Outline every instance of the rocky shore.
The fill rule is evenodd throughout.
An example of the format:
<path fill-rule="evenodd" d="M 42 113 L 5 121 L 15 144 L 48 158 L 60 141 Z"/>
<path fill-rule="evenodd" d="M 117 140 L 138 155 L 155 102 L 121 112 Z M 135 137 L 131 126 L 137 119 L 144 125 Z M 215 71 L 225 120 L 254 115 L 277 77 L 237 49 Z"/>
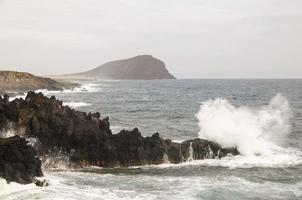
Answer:
<path fill-rule="evenodd" d="M 35 182 L 37 182 L 35 177 L 39 177 L 43 176 L 41 168 L 41 162 L 37 155 L 36 151 L 32 147 L 28 145 L 24 138 L 21 138 L 18 136 L 7 138 L 0 138 L 0 176 L 7 180 L 8 182 L 12 181 L 24 184 Z"/>
<path fill-rule="evenodd" d="M 50 78 L 46 78 L 34 75 L 26 72 L 8 71 L 0 71 L 0 95 L 9 94 L 13 95 L 25 93 L 30 90 L 46 89 L 49 90 L 61 90 L 69 88 L 77 87 L 78 85 L 79 84 L 64 82 L 59 82 Z"/>
<path fill-rule="evenodd" d="M 54 96 L 48 98 L 41 93 L 29 92 L 24 100 L 19 98 L 9 102 L 7 96 L 0 98 L 0 130 L 5 130 L 11 128 L 12 123 L 16 133 L 22 137 L 33 137 L 37 139 L 40 145 L 35 146 L 39 156 L 59 150 L 69 155 L 72 162 L 82 166 L 93 165 L 103 167 L 125 167 L 137 165 L 154 164 L 159 164 L 167 162 L 174 163 L 178 163 L 195 159 L 216 158 L 220 158 L 229 154 L 236 155 L 240 153 L 235 149 L 225 149 L 216 143 L 201 139 L 195 139 L 177 143 L 167 139 L 161 138 L 158 133 L 154 133 L 151 137 L 143 137 L 137 128 L 130 131 L 124 130 L 117 134 L 112 134 L 108 117 L 102 118 L 100 113 L 87 113 L 74 110 L 67 106 L 63 106 L 61 101 L 57 100 Z"/>

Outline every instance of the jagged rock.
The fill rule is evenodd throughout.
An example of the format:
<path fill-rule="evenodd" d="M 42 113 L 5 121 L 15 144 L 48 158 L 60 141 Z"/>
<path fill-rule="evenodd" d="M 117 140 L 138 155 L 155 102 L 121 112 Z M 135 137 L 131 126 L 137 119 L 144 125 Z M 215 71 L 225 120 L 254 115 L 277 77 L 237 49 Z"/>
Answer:
<path fill-rule="evenodd" d="M 229 153 L 234 154 L 239 154 L 235 149 L 224 149 L 216 143 L 200 139 L 189 140 L 181 143 L 177 143 L 161 138 L 157 132 L 150 137 L 143 137 L 137 128 L 131 131 L 123 130 L 117 134 L 112 134 L 108 118 L 100 119 L 100 113 L 88 113 L 76 111 L 67 106 L 63 106 L 62 102 L 53 97 L 47 98 L 41 93 L 29 92 L 25 100 L 17 99 L 11 102 L 0 101 L 0 120 L 5 122 L 0 123 L 5 128 L 5 124 L 13 122 L 17 130 L 23 130 L 24 135 L 32 137 L 38 138 L 41 144 L 39 150 L 39 154 L 47 153 L 51 150 L 58 150 L 71 154 L 71 160 L 82 165 L 95 165 L 105 167 L 128 166 L 150 164 L 159 164 L 168 161 L 172 163 L 178 163 L 192 159 L 219 158 L 225 156 Z"/>
<path fill-rule="evenodd" d="M 25 184 L 34 182 L 34 178 L 37 177 L 43 176 L 41 168 L 41 162 L 37 156 L 36 151 L 30 146 L 28 146 L 26 140 L 17 136 L 7 138 L 0 138 L 0 177 L 4 178 L 9 182 L 13 181 L 18 183 Z"/>
<path fill-rule="evenodd" d="M 41 187 L 45 187 L 50 185 L 49 181 L 44 179 L 40 180 L 41 179 L 35 179 L 34 181 L 35 185 Z"/>

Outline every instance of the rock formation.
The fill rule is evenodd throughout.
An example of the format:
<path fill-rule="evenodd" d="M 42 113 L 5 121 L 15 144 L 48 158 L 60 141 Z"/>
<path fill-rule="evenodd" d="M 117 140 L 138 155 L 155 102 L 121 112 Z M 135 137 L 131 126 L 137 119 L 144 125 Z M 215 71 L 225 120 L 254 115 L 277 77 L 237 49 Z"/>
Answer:
<path fill-rule="evenodd" d="M 71 160 L 82 165 L 94 165 L 104 167 L 124 167 L 136 165 L 153 164 L 158 164 L 166 162 L 177 163 L 193 159 L 218 158 L 231 154 L 235 155 L 238 154 L 237 149 L 224 149 L 216 143 L 200 139 L 189 140 L 181 143 L 172 142 L 171 140 L 161 138 L 157 132 L 150 137 L 143 137 L 136 127 L 131 131 L 122 130 L 119 134 L 112 134 L 110 129 L 109 118 L 100 119 L 100 113 L 87 113 L 74 110 L 67 106 L 63 106 L 61 101 L 57 100 L 54 96 L 48 98 L 41 93 L 29 92 L 25 100 L 21 99 L 17 99 L 8 103 L 7 98 L 0 98 L 0 129 L 4 129 L 12 122 L 17 132 L 25 137 L 34 137 L 38 139 L 41 144 L 38 150 L 40 155 L 56 149 L 71 154 Z"/>
<path fill-rule="evenodd" d="M 6 71 L 0 71 L 0 94 L 3 94 L 13 92 L 27 92 L 30 90 L 44 89 L 53 90 L 63 90 L 61 89 L 72 87 L 76 85 L 69 83 L 61 83 L 49 78 L 45 78 L 33 75 L 29 73 L 24 72 Z"/>
<path fill-rule="evenodd" d="M 18 183 L 25 184 L 29 183 L 36 182 L 35 177 L 39 177 L 43 176 L 41 168 L 41 162 L 37 156 L 36 151 L 32 147 L 27 145 L 27 143 L 24 138 L 20 138 L 19 136 L 15 136 L 10 138 L 0 138 L 0 177 L 4 178 L 9 182 L 13 181 Z M 40 182 L 42 181 L 36 181 L 41 185 Z"/>
<path fill-rule="evenodd" d="M 164 79 L 175 79 L 175 77 L 169 73 L 166 67 L 164 62 L 160 60 L 149 55 L 142 55 L 126 59 L 108 62 L 92 70 L 81 73 L 57 76 L 53 76 L 53 78 L 60 79 L 77 79 L 82 80 L 89 79 L 87 80 L 94 79 L 116 79 L 141 80 Z"/>

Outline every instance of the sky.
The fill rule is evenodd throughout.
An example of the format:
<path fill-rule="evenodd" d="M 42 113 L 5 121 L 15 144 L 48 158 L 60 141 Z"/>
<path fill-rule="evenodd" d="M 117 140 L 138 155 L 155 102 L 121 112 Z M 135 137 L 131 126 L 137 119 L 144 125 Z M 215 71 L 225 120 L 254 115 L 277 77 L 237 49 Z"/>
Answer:
<path fill-rule="evenodd" d="M 0 0 L 0 70 L 11 70 L 26 71 L 39 75 L 47 75 L 71 73 L 86 71 L 109 61 L 131 57 L 144 54 L 149 54 L 164 61 L 169 71 L 178 78 L 302 78 L 302 0 Z"/>

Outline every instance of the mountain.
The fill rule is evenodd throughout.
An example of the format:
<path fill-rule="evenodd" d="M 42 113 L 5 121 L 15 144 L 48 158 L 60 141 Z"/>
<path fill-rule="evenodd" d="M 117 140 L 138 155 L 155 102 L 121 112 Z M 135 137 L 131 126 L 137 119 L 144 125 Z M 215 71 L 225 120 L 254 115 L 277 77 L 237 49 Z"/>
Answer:
<path fill-rule="evenodd" d="M 150 55 L 141 55 L 135 57 L 114 61 L 109 62 L 91 70 L 82 73 L 70 74 L 58 76 L 52 76 L 53 78 L 62 79 L 117 79 L 142 80 L 165 79 L 175 79 L 175 77 L 169 73 L 164 62 Z"/>
<path fill-rule="evenodd" d="M 53 90 L 60 90 L 66 87 L 70 87 L 71 85 L 70 84 L 58 82 L 52 79 L 36 76 L 32 74 L 26 72 L 8 71 L 0 71 L 0 94 L 8 93 L 13 92 L 26 92 L 30 90 L 44 89 Z"/>

